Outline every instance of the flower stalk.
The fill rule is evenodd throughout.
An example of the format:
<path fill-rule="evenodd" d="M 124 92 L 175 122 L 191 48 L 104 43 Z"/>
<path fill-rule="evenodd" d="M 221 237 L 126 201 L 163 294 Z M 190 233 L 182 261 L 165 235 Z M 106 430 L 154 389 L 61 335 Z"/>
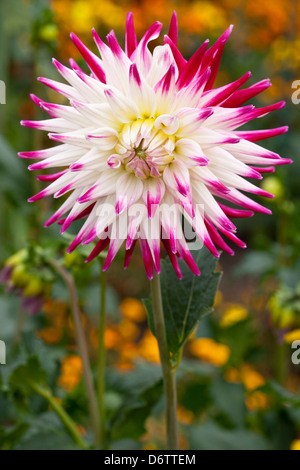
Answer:
<path fill-rule="evenodd" d="M 100 430 L 100 441 L 103 447 L 106 437 L 106 416 L 104 399 L 105 391 L 105 365 L 106 361 L 105 340 L 106 308 L 106 273 L 101 270 L 100 281 L 100 303 L 99 320 L 98 335 L 99 339 L 98 352 L 98 374 L 97 391 L 99 412 Z M 102 262 L 100 257 L 100 265 L 102 269 Z"/>
<path fill-rule="evenodd" d="M 76 341 L 81 359 L 82 359 L 84 380 L 86 388 L 92 425 L 95 437 L 95 445 L 100 447 L 100 427 L 98 405 L 92 377 L 86 340 L 84 333 L 84 329 L 82 321 L 75 282 L 73 276 L 62 266 L 57 261 L 50 259 L 52 260 L 48 260 L 49 264 L 61 275 L 68 289 L 71 303 L 71 307 L 73 316 Z"/>
<path fill-rule="evenodd" d="M 159 275 L 154 271 L 153 279 L 151 282 L 151 287 L 152 303 L 154 322 L 155 331 L 159 349 L 164 384 L 166 411 L 166 423 L 167 445 L 168 450 L 178 450 L 178 436 L 177 413 L 177 401 L 176 378 L 176 372 L 177 366 L 172 365 L 168 348 L 166 332 L 163 309 L 162 300 L 160 281 Z"/>

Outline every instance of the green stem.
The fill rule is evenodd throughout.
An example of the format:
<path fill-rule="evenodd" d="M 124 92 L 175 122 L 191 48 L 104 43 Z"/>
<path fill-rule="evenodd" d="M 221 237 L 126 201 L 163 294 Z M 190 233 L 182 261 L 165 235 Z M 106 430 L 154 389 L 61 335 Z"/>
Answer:
<path fill-rule="evenodd" d="M 53 410 L 59 417 L 67 429 L 74 439 L 75 442 L 82 448 L 86 450 L 89 449 L 85 442 L 80 435 L 75 423 L 62 407 L 55 399 L 55 398 L 48 389 L 42 387 L 35 383 L 32 383 L 31 385 L 34 391 L 45 399 L 51 406 Z"/>
<path fill-rule="evenodd" d="M 23 327 L 25 323 L 28 316 L 21 308 L 17 321 L 16 328 L 13 340 L 14 343 L 20 343 L 22 335 Z"/>
<path fill-rule="evenodd" d="M 176 378 L 176 367 L 172 366 L 168 347 L 162 302 L 160 282 L 159 276 L 154 271 L 154 276 L 151 284 L 152 304 L 155 330 L 158 343 L 162 369 L 165 395 L 166 411 L 167 446 L 169 450 L 178 450 L 178 436 L 177 413 L 177 401 Z"/>
<path fill-rule="evenodd" d="M 100 295 L 99 327 L 98 328 L 99 332 L 98 359 L 98 387 L 97 391 L 98 397 L 99 417 L 100 423 L 100 441 L 103 447 L 105 442 L 106 426 L 106 417 L 104 400 L 105 388 L 105 371 L 106 355 L 104 337 L 105 337 L 106 315 L 105 307 L 106 305 L 106 273 L 101 270 L 100 281 L 101 290 Z M 102 264 L 100 259 L 100 264 L 102 269 Z"/>
<path fill-rule="evenodd" d="M 83 368 L 83 373 L 87 394 L 89 405 L 91 419 L 95 437 L 95 445 L 100 447 L 100 428 L 98 407 L 89 360 L 88 350 L 80 310 L 77 292 L 75 282 L 72 275 L 62 266 L 56 261 L 51 259 L 47 261 L 54 267 L 64 280 L 68 289 L 71 302 L 71 306 L 73 315 L 76 340 L 80 356 L 82 360 Z"/>

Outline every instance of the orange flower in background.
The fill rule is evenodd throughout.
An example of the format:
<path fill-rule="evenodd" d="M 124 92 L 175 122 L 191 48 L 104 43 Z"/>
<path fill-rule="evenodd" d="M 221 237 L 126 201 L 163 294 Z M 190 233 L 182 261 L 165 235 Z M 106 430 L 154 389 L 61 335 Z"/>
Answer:
<path fill-rule="evenodd" d="M 235 33 L 232 39 L 234 49 L 248 53 L 250 48 L 264 53 L 267 71 L 274 69 L 272 77 L 277 70 L 279 80 L 282 69 L 287 67 L 295 71 L 299 69 L 299 36 L 300 18 L 299 5 L 291 0 L 277 0 L 271 3 L 267 0 L 258 1 L 254 0 L 218 0 L 214 1 L 162 0 L 119 1 L 113 0 L 102 0 L 99 8 L 99 0 L 52 0 L 51 4 L 54 12 L 54 20 L 58 27 L 58 44 L 63 45 L 58 52 L 66 61 L 70 56 L 77 58 L 81 57 L 68 39 L 71 29 L 80 35 L 87 45 L 91 46 L 90 30 L 95 27 L 105 34 L 114 29 L 117 34 L 123 34 L 124 30 L 123 19 L 128 9 L 134 13 L 136 29 L 139 36 L 154 21 L 158 19 L 164 24 L 170 17 L 175 8 L 182 19 L 180 27 L 182 33 L 180 41 L 185 54 L 191 55 L 195 47 L 195 36 L 209 35 L 216 36 L 230 24 L 235 24 Z M 286 92 L 274 87 L 274 92 L 272 96 L 276 99 L 280 96 L 290 97 L 290 89 Z M 266 96 L 265 100 L 270 99 L 272 90 L 267 90 L 270 96 Z"/>
<path fill-rule="evenodd" d="M 265 378 L 250 364 L 243 364 L 239 370 L 231 367 L 226 370 L 225 377 L 226 380 L 231 383 L 241 383 L 245 386 L 246 392 L 245 403 L 248 409 L 252 411 L 263 409 L 267 408 L 270 402 L 269 397 L 264 393 L 257 389 L 265 384 L 266 382 Z"/>
<path fill-rule="evenodd" d="M 49 344 L 55 344 L 59 342 L 62 338 L 63 334 L 63 330 L 53 327 L 45 327 L 37 332 L 37 337 L 41 339 L 45 342 Z"/>
<path fill-rule="evenodd" d="M 82 361 L 80 357 L 76 355 L 69 355 L 62 360 L 61 373 L 58 379 L 57 384 L 68 392 L 72 391 L 79 383 L 81 379 L 82 375 Z"/>
<path fill-rule="evenodd" d="M 111 327 L 107 327 L 105 331 L 104 340 L 106 349 L 117 349 L 120 344 L 120 342 L 122 338 L 116 327 L 112 326 Z"/>
<path fill-rule="evenodd" d="M 119 369 L 124 370 L 129 370 L 134 368 L 134 359 L 139 355 L 139 351 L 138 347 L 135 343 L 129 342 L 125 344 L 124 344 L 120 351 L 120 358 L 116 365 Z"/>
<path fill-rule="evenodd" d="M 147 360 L 151 362 L 157 363 L 161 362 L 160 361 L 159 351 L 156 339 L 149 329 L 147 330 L 143 338 L 139 344 L 139 352 L 140 356 Z"/>
<path fill-rule="evenodd" d="M 252 391 L 256 389 L 265 384 L 265 382 L 266 382 L 264 378 L 252 365 L 248 364 L 244 364 L 241 369 L 240 371 L 240 375 L 241 379 L 245 386 L 245 387 L 248 391 Z"/>
<path fill-rule="evenodd" d="M 268 406 L 270 401 L 268 396 L 264 393 L 260 391 L 255 391 L 247 396 L 245 400 L 246 405 L 249 410 L 253 411 L 266 409 Z"/>
<path fill-rule="evenodd" d="M 238 383 L 242 382 L 244 385 L 247 391 L 252 391 L 264 385 L 266 382 L 265 378 L 250 364 L 243 364 L 239 370 L 235 368 L 230 367 L 226 370 L 225 377 L 228 382 L 234 383 Z"/>
<path fill-rule="evenodd" d="M 258 2 L 255 0 L 246 0 L 245 11 L 247 18 L 251 19 L 254 18 L 256 23 L 249 21 L 253 27 L 252 34 L 249 35 L 249 44 L 259 48 L 263 47 L 274 39 L 279 35 L 291 29 L 293 19 L 291 14 L 292 12 L 292 2 L 285 0 L 276 0 L 275 2 L 271 2 L 268 0 L 261 0 Z"/>
<path fill-rule="evenodd" d="M 57 344 L 63 337 L 65 327 L 67 318 L 68 305 L 62 301 L 51 299 L 49 298 L 44 304 L 42 308 L 46 321 L 49 324 L 37 332 L 37 337 L 41 339 L 45 342 L 49 344 Z"/>
<path fill-rule="evenodd" d="M 178 8 L 178 12 L 182 20 L 181 28 L 185 31 L 199 35 L 200 34 L 217 34 L 228 26 L 229 22 L 227 12 L 216 2 L 202 1 L 200 2 L 180 2 L 184 4 Z"/>
<path fill-rule="evenodd" d="M 232 383 L 241 383 L 240 376 L 239 370 L 233 367 L 228 367 L 225 372 L 225 375 L 224 375 L 227 382 Z"/>
<path fill-rule="evenodd" d="M 110 350 L 116 350 L 120 349 L 122 342 L 122 337 L 118 330 L 117 325 L 110 325 L 106 327 L 104 337 L 105 349 Z M 99 341 L 99 333 L 97 328 L 95 327 L 91 327 L 90 332 L 90 340 L 93 348 L 96 350 L 98 349 Z"/>
<path fill-rule="evenodd" d="M 134 321 L 139 322 L 145 321 L 147 318 L 147 313 L 145 308 L 142 302 L 134 298 L 128 297 L 121 301 L 120 308 L 123 315 L 130 320 Z"/>
<path fill-rule="evenodd" d="M 178 406 L 177 411 L 177 416 L 179 423 L 187 425 L 192 423 L 194 418 L 194 413 L 190 410 L 187 409 L 182 406 Z"/>
<path fill-rule="evenodd" d="M 199 338 L 194 340 L 189 344 L 189 348 L 192 355 L 202 360 L 210 363 L 216 366 L 220 367 L 226 364 L 229 358 L 230 354 L 230 350 L 228 346 L 224 344 L 218 343 L 210 338 Z"/>
<path fill-rule="evenodd" d="M 122 337 L 125 341 L 133 341 L 137 340 L 137 339 L 140 334 L 140 330 L 138 326 L 133 322 L 126 319 L 124 319 L 118 326 L 118 330 Z"/>

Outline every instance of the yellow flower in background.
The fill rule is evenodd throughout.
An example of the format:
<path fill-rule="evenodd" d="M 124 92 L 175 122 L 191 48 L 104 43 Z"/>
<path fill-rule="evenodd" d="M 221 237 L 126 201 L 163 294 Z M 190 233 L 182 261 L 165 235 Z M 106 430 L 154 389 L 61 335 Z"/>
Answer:
<path fill-rule="evenodd" d="M 82 375 L 82 361 L 80 357 L 76 355 L 69 355 L 63 359 L 61 369 L 61 373 L 58 379 L 57 384 L 67 391 L 69 392 L 73 390 L 79 383 L 81 379 Z"/>
<path fill-rule="evenodd" d="M 210 338 L 199 338 L 190 342 L 189 347 L 191 354 L 200 359 L 207 362 L 220 367 L 226 364 L 229 358 L 230 354 L 230 350 L 228 346 L 224 344 L 218 343 Z"/>
<path fill-rule="evenodd" d="M 289 344 L 292 344 L 294 341 L 299 340 L 300 340 L 300 329 L 296 329 L 289 332 L 284 335 L 284 341 Z"/>
<path fill-rule="evenodd" d="M 128 297 L 121 301 L 120 308 L 123 315 L 124 316 L 128 319 L 137 322 L 141 322 L 146 320 L 147 316 L 146 310 L 142 302 L 134 298 Z"/>
<path fill-rule="evenodd" d="M 265 384 L 265 379 L 252 365 L 248 364 L 244 364 L 241 368 L 240 372 L 240 376 L 243 383 L 244 383 L 245 387 L 248 391 L 252 391 L 256 389 Z"/>
<path fill-rule="evenodd" d="M 237 304 L 227 304 L 227 307 L 223 316 L 220 322 L 220 326 L 225 328 L 230 326 L 247 318 L 248 317 L 248 313 L 246 309 L 241 305 Z"/>
<path fill-rule="evenodd" d="M 101 0 L 101 4 L 98 0 L 52 0 L 52 4 L 55 16 L 55 19 L 62 28 L 66 30 L 73 30 L 77 33 L 83 33 L 90 32 L 93 27 L 98 23 L 103 23 L 108 28 L 123 28 L 124 8 L 114 2 L 109 0 Z"/>
<path fill-rule="evenodd" d="M 292 441 L 290 448 L 290 450 L 300 450 L 300 439 L 295 439 L 297 440 Z"/>

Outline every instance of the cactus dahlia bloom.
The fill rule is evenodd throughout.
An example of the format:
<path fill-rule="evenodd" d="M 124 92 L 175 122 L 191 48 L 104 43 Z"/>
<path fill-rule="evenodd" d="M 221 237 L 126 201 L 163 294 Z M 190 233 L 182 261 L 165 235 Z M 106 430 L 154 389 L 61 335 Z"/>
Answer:
<path fill-rule="evenodd" d="M 245 123 L 282 107 L 284 102 L 257 109 L 251 105 L 241 106 L 247 101 L 270 86 L 269 80 L 264 80 L 246 88 L 241 88 L 250 77 L 250 72 L 230 84 L 217 88 L 213 88 L 224 46 L 231 32 L 232 26 L 208 49 L 208 40 L 186 61 L 177 48 L 177 20 L 174 12 L 168 34 L 164 38 L 164 43 L 150 52 L 148 44 L 159 37 L 162 26 L 159 22 L 153 24 L 138 43 L 136 38 L 131 12 L 127 18 L 124 53 L 113 31 L 108 33 L 106 45 L 94 30 L 93 36 L 101 57 L 88 50 L 74 33 L 70 37 L 87 63 L 90 73 L 85 73 L 71 58 L 69 68 L 53 60 L 54 65 L 67 84 L 44 78 L 38 79 L 68 99 L 69 105 L 46 103 L 32 94 L 33 101 L 49 114 L 52 119 L 41 121 L 22 121 L 23 125 L 51 132 L 48 136 L 60 144 L 46 150 L 20 153 L 20 157 L 41 160 L 29 166 L 29 170 L 42 170 L 61 166 L 59 173 L 38 176 L 38 180 L 50 182 L 49 186 L 28 200 L 31 202 L 53 194 L 55 198 L 68 194 L 61 206 L 45 224 L 60 223 L 62 233 L 76 220 L 85 218 L 85 222 L 69 248 L 69 253 L 80 244 L 97 243 L 86 261 L 91 260 L 109 245 L 104 271 L 108 268 L 121 246 L 125 243 L 125 267 L 127 267 L 137 239 L 140 245 L 148 278 L 160 270 L 160 250 L 162 242 L 178 276 L 181 276 L 176 257 L 182 257 L 195 274 L 200 274 L 191 255 L 182 228 L 183 218 L 191 225 L 200 239 L 215 256 L 219 256 L 218 248 L 232 254 L 232 250 L 221 237 L 225 236 L 242 248 L 246 245 L 235 235 L 236 229 L 230 218 L 252 216 L 254 211 L 266 213 L 270 211 L 248 197 L 244 192 L 273 197 L 244 178 L 262 179 L 261 173 L 274 171 L 274 166 L 292 162 L 259 146 L 254 142 L 287 132 L 287 127 L 255 131 L 237 130 Z M 227 205 L 226 201 L 244 207 L 240 210 Z"/>

